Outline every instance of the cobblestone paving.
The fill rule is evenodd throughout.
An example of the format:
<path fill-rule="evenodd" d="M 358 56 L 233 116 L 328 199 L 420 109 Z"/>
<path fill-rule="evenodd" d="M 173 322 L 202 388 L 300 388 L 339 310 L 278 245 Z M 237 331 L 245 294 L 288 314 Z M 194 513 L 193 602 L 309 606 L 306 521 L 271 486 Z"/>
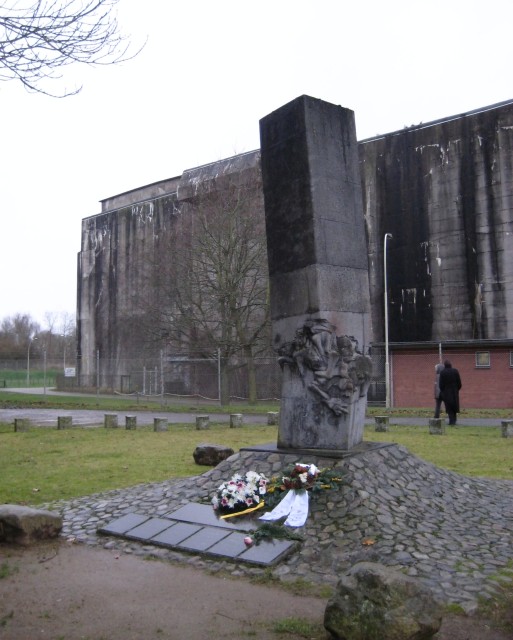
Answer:
<path fill-rule="evenodd" d="M 364 560 L 375 561 L 398 568 L 430 585 L 437 595 L 447 603 L 459 603 L 468 613 L 475 609 L 478 596 L 492 597 L 503 581 L 513 582 L 513 481 L 468 478 L 439 468 L 412 455 L 404 447 L 393 445 L 351 456 L 341 461 L 311 457 L 300 462 L 314 463 L 321 468 L 334 466 L 341 469 L 346 481 L 335 489 L 323 492 L 311 501 L 310 512 L 299 551 L 272 569 L 274 575 L 282 580 L 304 579 L 316 583 L 335 585 L 340 575 L 356 562 Z M 61 513 L 64 519 L 63 536 L 84 543 L 130 553 L 186 563 L 215 572 L 224 571 L 236 576 L 259 574 L 269 570 L 233 562 L 215 560 L 97 534 L 97 529 L 130 512 L 151 516 L 161 515 L 189 502 L 208 502 L 219 484 L 238 471 L 252 469 L 268 476 L 278 475 L 287 464 L 298 461 L 297 456 L 246 451 L 236 454 L 210 471 L 195 477 L 132 487 L 45 506 Z"/>

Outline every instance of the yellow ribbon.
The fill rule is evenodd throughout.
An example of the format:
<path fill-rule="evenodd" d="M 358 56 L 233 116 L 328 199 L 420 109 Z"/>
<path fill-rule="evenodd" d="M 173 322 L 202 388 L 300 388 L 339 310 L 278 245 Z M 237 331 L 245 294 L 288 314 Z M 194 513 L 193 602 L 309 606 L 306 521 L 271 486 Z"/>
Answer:
<path fill-rule="evenodd" d="M 221 519 L 225 519 L 248 514 L 257 510 L 263 507 L 264 507 L 264 501 L 261 501 L 257 506 L 250 508 L 247 509 L 243 511 L 233 513 L 222 515 L 220 517 Z"/>

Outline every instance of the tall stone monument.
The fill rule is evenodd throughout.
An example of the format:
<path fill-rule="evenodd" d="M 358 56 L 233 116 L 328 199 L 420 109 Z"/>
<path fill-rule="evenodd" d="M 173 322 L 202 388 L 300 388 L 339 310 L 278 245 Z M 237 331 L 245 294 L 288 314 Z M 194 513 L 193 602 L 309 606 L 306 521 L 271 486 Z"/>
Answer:
<path fill-rule="evenodd" d="M 261 152 L 269 267 L 274 349 L 279 353 L 283 376 L 278 448 L 348 450 L 362 441 L 371 362 L 363 353 L 371 340 L 368 263 L 354 116 L 353 111 L 307 96 L 301 96 L 260 120 Z"/>

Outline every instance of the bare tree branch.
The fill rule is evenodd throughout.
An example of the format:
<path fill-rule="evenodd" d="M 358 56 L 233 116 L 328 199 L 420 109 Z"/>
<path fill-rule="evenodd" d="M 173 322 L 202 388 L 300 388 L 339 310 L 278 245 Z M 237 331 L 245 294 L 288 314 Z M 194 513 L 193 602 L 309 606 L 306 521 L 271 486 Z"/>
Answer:
<path fill-rule="evenodd" d="M 261 192 L 257 184 L 233 185 L 229 184 L 210 191 L 183 204 L 180 216 L 185 223 L 179 232 L 159 239 L 160 244 L 154 255 L 145 257 L 140 267 L 145 273 L 145 283 L 138 295 L 138 307 L 146 310 L 146 331 L 155 340 L 186 352 L 209 356 L 221 352 L 221 379 L 233 362 L 245 361 L 248 372 L 250 401 L 256 400 L 255 356 L 269 351 L 270 331 L 266 243 L 263 219 L 257 214 Z M 229 403 L 229 394 L 223 395 L 223 403 Z M 221 381 L 222 395 L 228 389 Z"/>
<path fill-rule="evenodd" d="M 62 78 L 61 69 L 77 62 L 93 66 L 116 64 L 134 58 L 142 47 L 132 52 L 129 39 L 120 32 L 114 9 L 120 0 L 21 0 L 12 2 L 0 2 L 0 81 L 19 80 L 27 90 L 55 97 L 64 97 L 78 93 L 82 87 L 55 93 L 47 88 L 48 83 Z"/>

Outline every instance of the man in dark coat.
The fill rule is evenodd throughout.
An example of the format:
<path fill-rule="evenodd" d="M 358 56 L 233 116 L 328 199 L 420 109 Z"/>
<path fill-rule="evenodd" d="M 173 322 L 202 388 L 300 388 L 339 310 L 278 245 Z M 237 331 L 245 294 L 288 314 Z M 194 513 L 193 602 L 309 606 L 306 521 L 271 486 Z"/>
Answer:
<path fill-rule="evenodd" d="M 456 425 L 456 414 L 460 412 L 459 401 L 459 390 L 461 389 L 462 385 L 458 369 L 453 368 L 449 360 L 444 360 L 444 369 L 440 372 L 439 385 L 441 393 L 449 419 L 449 425 Z"/>

